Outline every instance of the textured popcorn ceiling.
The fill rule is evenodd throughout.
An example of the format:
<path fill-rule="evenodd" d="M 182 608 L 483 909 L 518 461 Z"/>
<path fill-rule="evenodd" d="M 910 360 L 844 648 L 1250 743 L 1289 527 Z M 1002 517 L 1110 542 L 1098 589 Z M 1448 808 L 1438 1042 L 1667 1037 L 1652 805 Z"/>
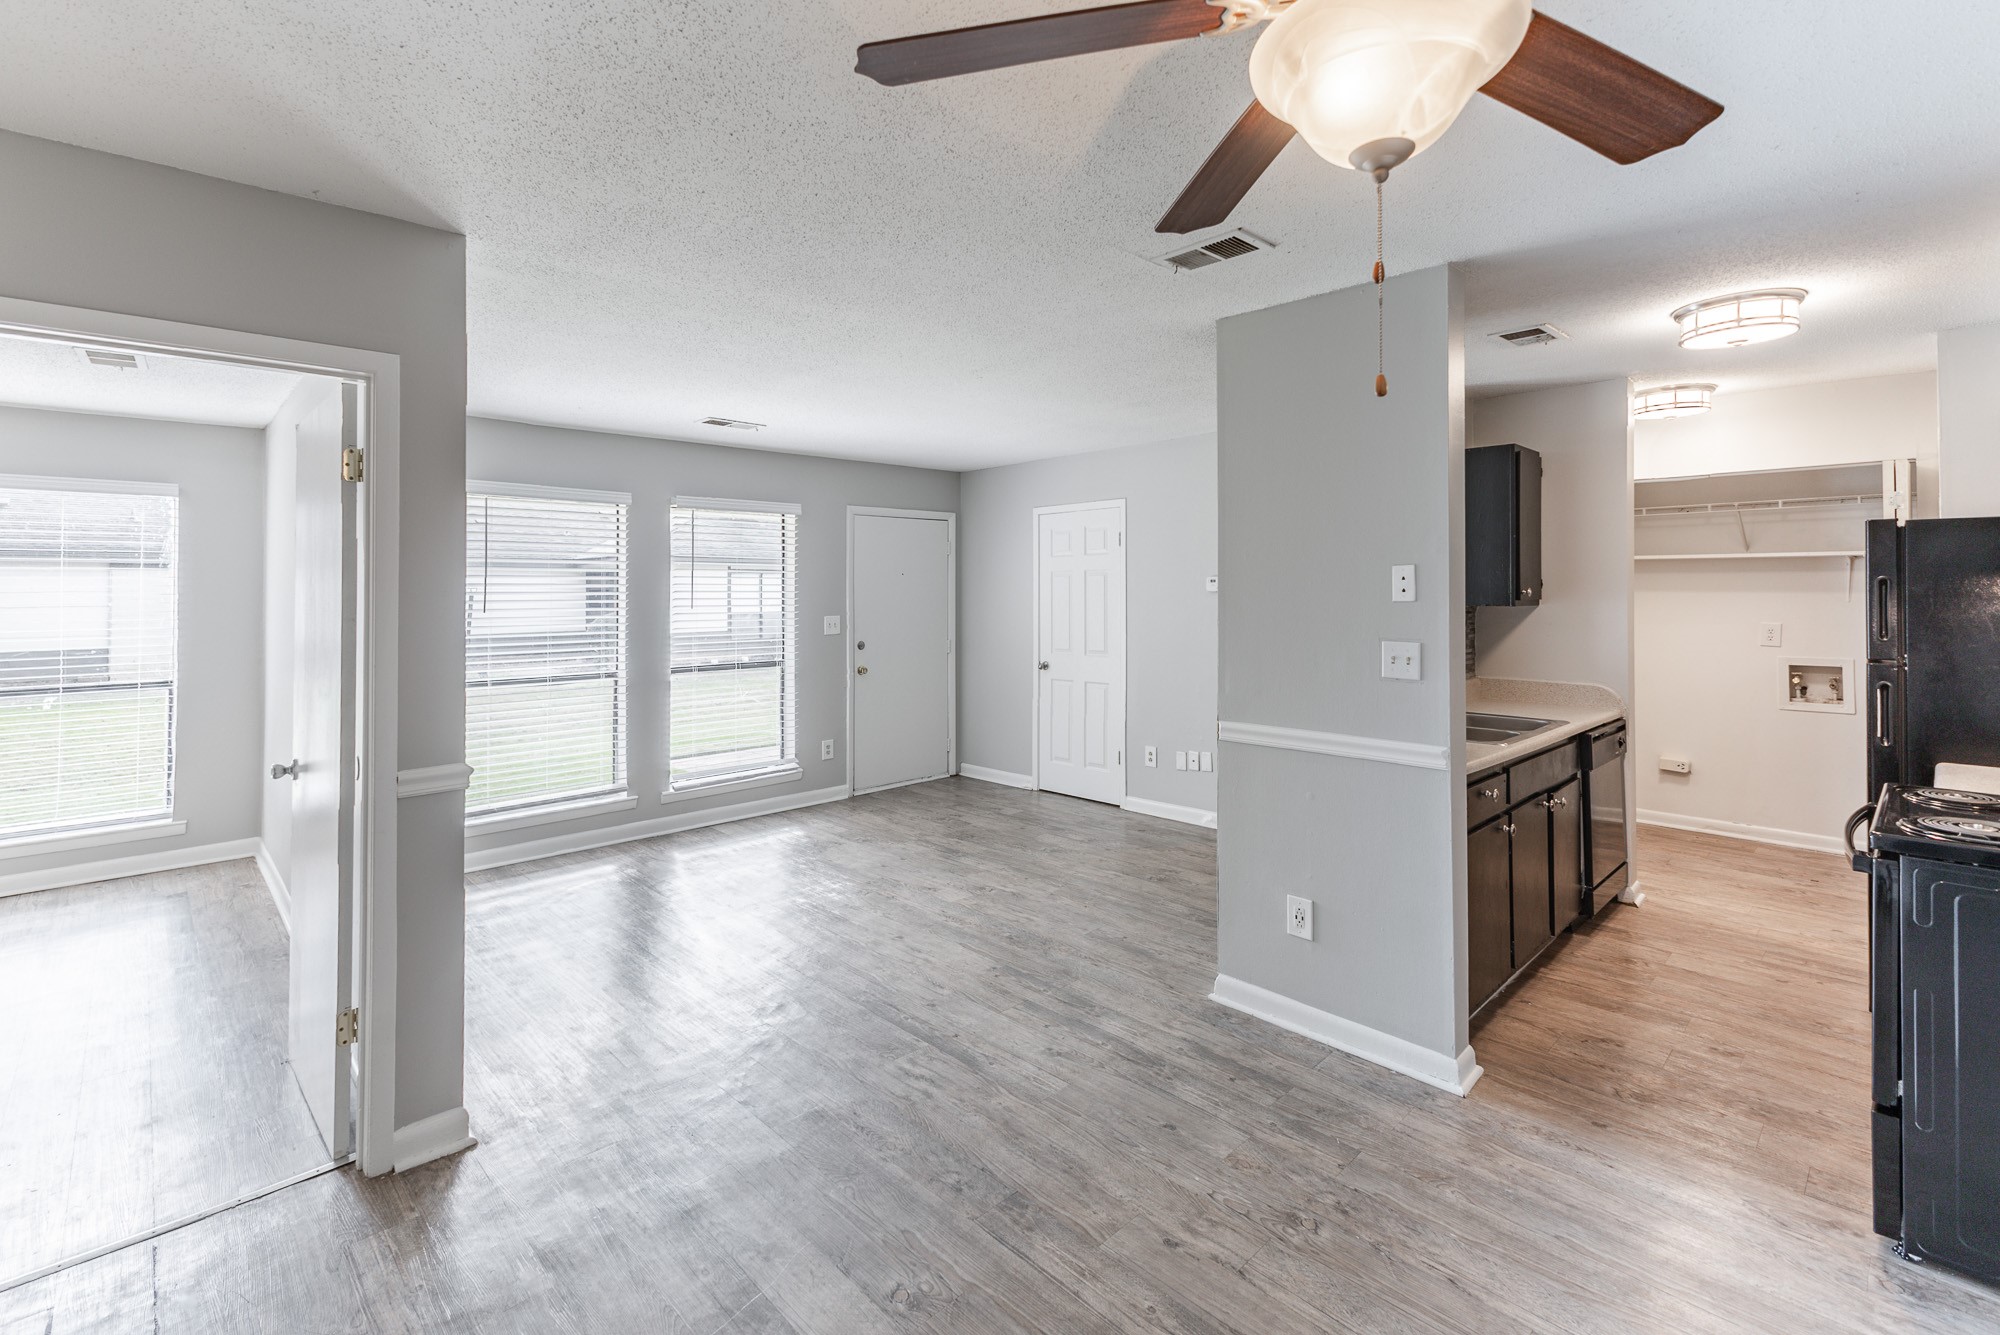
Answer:
<path fill-rule="evenodd" d="M 0 126 L 463 231 L 469 238 L 470 409 L 478 414 L 963 468 L 1211 430 L 1216 318 L 1364 280 L 1373 256 L 1368 182 L 1292 144 L 1232 221 L 1280 242 L 1279 250 L 1178 276 L 1143 260 L 1166 249 L 1150 226 L 1247 101 L 1248 33 L 887 90 L 851 73 L 855 45 L 876 38 L 1077 6 L 1050 0 L 627 0 L 178 0 L 170 4 L 0 0 Z M 1742 388 L 1930 366 L 1934 329 L 2000 316 L 2000 121 L 1992 104 L 2000 7 L 1964 0 L 1887 5 L 1877 0 L 1546 0 L 1545 9 L 1720 99 L 1730 110 L 1684 149 L 1623 169 L 1483 98 L 1390 185 L 1391 271 L 1456 260 L 1468 266 L 1468 379 L 1477 392 L 1618 375 L 1699 377 Z M 1666 314 L 1683 301 L 1755 284 L 1812 288 L 1803 336 L 1738 353 L 1680 354 Z M 1574 335 L 1551 349 L 1510 350 L 1479 336 L 1546 319 Z M 771 424 L 755 437 L 697 427 L 710 413 Z"/>

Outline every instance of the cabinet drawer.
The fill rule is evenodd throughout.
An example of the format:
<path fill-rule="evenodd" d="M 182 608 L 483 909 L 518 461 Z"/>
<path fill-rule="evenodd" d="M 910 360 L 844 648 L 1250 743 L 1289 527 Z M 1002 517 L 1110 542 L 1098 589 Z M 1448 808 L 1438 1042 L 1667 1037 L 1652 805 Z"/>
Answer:
<path fill-rule="evenodd" d="M 1487 820 L 1504 812 L 1508 805 L 1508 779 L 1506 770 L 1498 770 L 1467 783 L 1467 829 L 1476 828 Z"/>
<path fill-rule="evenodd" d="M 1558 786 L 1580 772 L 1580 739 L 1571 739 L 1549 751 L 1515 763 L 1508 768 L 1508 783 L 1511 800 L 1517 801 L 1524 797 Z"/>

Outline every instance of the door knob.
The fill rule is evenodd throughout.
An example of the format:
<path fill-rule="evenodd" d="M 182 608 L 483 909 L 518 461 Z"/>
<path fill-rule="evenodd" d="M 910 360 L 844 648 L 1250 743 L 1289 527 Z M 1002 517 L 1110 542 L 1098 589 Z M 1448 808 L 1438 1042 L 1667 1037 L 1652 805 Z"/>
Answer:
<path fill-rule="evenodd" d="M 857 666 L 856 671 L 857 675 L 866 675 L 869 669 L 865 666 Z"/>
<path fill-rule="evenodd" d="M 1045 671 L 1049 670 L 1050 664 L 1047 660 L 1039 661 L 1038 670 Z"/>
<path fill-rule="evenodd" d="M 297 779 L 299 774 L 300 762 L 296 758 L 287 765 L 273 764 L 270 771 L 270 777 L 274 780 L 285 778 Z"/>

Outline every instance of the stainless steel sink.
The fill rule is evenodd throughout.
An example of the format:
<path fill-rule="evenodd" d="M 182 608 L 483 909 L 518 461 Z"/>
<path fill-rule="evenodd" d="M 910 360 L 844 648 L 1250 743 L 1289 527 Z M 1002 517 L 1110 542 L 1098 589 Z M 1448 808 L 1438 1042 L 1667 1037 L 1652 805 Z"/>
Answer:
<path fill-rule="evenodd" d="M 1466 737 L 1469 742 L 1500 744 L 1508 742 L 1544 728 L 1554 726 L 1556 721 L 1527 717 L 1469 712 L 1466 716 Z"/>

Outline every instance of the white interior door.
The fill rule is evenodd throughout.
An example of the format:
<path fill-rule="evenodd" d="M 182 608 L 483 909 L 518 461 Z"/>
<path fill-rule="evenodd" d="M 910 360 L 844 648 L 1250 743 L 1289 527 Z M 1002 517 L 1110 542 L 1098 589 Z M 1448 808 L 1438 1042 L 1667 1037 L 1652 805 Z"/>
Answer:
<path fill-rule="evenodd" d="M 853 516 L 853 592 L 851 633 L 854 640 L 853 775 L 856 792 L 945 777 L 950 771 L 950 601 L 948 527 L 944 519 L 858 514 Z"/>
<path fill-rule="evenodd" d="M 1125 682 L 1125 575 L 1122 503 L 1091 506 L 1037 514 L 1037 784 L 1042 789 L 1115 804 L 1124 800 Z"/>
<path fill-rule="evenodd" d="M 351 1049 L 336 1034 L 340 1016 L 352 1003 L 353 824 L 355 777 L 354 656 L 356 625 L 356 486 L 342 478 L 343 450 L 356 444 L 355 388 L 329 385 L 327 393 L 298 426 L 296 439 L 295 626 L 290 943 L 290 1054 L 295 1076 L 332 1156 L 350 1150 Z"/>

